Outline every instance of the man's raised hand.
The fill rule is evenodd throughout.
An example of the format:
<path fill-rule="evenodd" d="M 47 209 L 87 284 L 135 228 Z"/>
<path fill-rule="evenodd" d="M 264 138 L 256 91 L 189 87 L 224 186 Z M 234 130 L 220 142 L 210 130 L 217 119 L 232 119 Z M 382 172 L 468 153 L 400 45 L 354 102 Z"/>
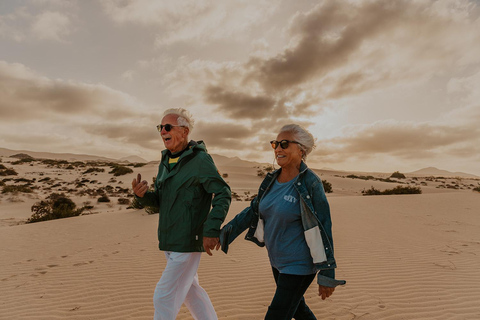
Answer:
<path fill-rule="evenodd" d="M 135 194 L 136 195 L 141 198 L 142 197 L 143 197 L 148 190 L 148 182 L 144 180 L 142 182 L 141 179 L 141 174 L 138 174 L 136 179 L 133 179 L 132 184 L 132 188 Z"/>

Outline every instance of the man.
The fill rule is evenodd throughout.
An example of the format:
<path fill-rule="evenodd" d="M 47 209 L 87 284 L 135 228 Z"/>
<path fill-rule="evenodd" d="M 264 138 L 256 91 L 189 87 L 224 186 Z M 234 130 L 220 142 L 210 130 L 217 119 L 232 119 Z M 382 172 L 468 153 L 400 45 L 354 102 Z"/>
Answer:
<path fill-rule="evenodd" d="M 220 227 L 226 217 L 231 201 L 231 192 L 229 187 L 219 174 L 217 169 L 203 142 L 188 141 L 188 136 L 193 127 L 193 120 L 185 109 L 168 109 L 164 114 L 161 124 L 157 126 L 166 148 L 162 153 L 162 158 L 160 163 L 154 191 L 148 191 L 148 181 L 141 181 L 141 175 L 132 181 L 132 187 L 137 199 L 142 205 L 159 207 L 158 237 L 160 250 L 164 251 L 168 262 L 156 287 L 154 295 L 155 320 L 174 320 L 184 302 L 195 319 L 204 320 L 218 319 L 213 306 L 205 290 L 199 285 L 197 271 L 202 251 L 212 256 L 211 250 L 220 248 L 219 239 Z"/>

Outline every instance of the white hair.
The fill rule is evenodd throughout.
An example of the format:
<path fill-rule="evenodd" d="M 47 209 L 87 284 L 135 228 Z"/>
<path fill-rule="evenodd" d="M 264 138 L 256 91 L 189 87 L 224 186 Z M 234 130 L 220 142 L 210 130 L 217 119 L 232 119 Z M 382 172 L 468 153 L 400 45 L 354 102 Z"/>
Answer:
<path fill-rule="evenodd" d="M 286 132 L 292 133 L 294 140 L 300 143 L 299 147 L 302 151 L 302 157 L 305 162 L 307 156 L 315 147 L 315 140 L 312 134 L 307 130 L 301 126 L 296 124 L 289 124 L 285 125 L 281 128 L 279 133 Z"/>
<path fill-rule="evenodd" d="M 178 116 L 177 119 L 177 124 L 183 126 L 188 127 L 190 132 L 190 134 L 193 129 L 194 125 L 194 120 L 192 117 L 191 113 L 186 110 L 187 109 L 179 108 L 173 108 L 165 111 L 163 115 L 165 118 L 165 116 L 173 114 Z"/>

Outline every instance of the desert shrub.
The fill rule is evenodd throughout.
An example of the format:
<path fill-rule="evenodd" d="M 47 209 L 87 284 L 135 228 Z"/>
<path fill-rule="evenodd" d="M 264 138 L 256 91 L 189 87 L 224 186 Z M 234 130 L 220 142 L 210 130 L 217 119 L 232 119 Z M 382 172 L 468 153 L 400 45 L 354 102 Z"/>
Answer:
<path fill-rule="evenodd" d="M 234 191 L 232 191 L 231 196 L 234 201 L 240 201 L 243 199 Z"/>
<path fill-rule="evenodd" d="M 129 209 L 145 209 L 145 212 L 150 215 L 153 214 L 159 213 L 159 208 L 157 207 L 145 206 L 145 207 L 141 204 L 138 201 L 136 197 L 134 197 L 133 201 L 132 199 L 130 206 L 126 208 Z"/>
<path fill-rule="evenodd" d="M 68 166 L 64 169 L 70 170 L 74 170 L 75 169 L 74 166 L 70 165 Z"/>
<path fill-rule="evenodd" d="M 98 172 L 102 173 L 100 172 L 105 172 L 105 169 L 101 168 L 92 167 L 94 168 L 90 168 L 83 172 L 82 174 L 86 174 L 91 173 Z"/>
<path fill-rule="evenodd" d="M 326 193 L 332 193 L 333 191 L 331 183 L 326 180 L 322 180 L 323 187 Z"/>
<path fill-rule="evenodd" d="M 476 187 L 472 189 L 473 191 L 480 192 L 480 186 L 478 187 Z"/>
<path fill-rule="evenodd" d="M 390 177 L 391 178 L 395 178 L 402 179 L 406 178 L 404 174 L 403 174 L 398 171 L 397 171 L 393 173 L 392 174 Z"/>
<path fill-rule="evenodd" d="M 119 198 L 118 200 L 118 204 L 123 205 L 128 205 L 130 204 L 130 200 L 126 198 Z"/>
<path fill-rule="evenodd" d="M 13 169 L 11 169 L 5 168 L 7 169 L 0 170 L 0 176 L 17 175 L 19 174 Z"/>
<path fill-rule="evenodd" d="M 362 193 L 364 195 L 384 195 L 405 194 L 421 194 L 422 192 L 421 188 L 419 187 L 407 186 L 398 186 L 392 189 L 387 189 L 383 191 L 378 190 L 376 189 L 372 186 L 371 188 L 367 190 L 363 190 Z"/>
<path fill-rule="evenodd" d="M 266 175 L 274 170 L 274 167 L 271 165 L 265 165 L 267 166 L 263 166 L 263 168 L 259 168 L 257 171 L 257 176 L 262 177 L 262 178 L 266 176 Z"/>
<path fill-rule="evenodd" d="M 364 195 L 380 195 L 383 193 L 380 190 L 376 189 L 372 186 L 370 187 L 372 188 L 365 190 L 363 190 L 362 193 Z"/>
<path fill-rule="evenodd" d="M 35 159 L 33 158 L 23 158 L 17 161 L 15 161 L 10 164 L 15 165 L 26 163 L 29 163 L 35 161 Z"/>
<path fill-rule="evenodd" d="M 5 186 L 5 182 L 1 181 L 0 180 L 0 185 L 1 187 Z"/>
<path fill-rule="evenodd" d="M 132 166 L 135 168 L 142 167 L 146 165 L 146 163 L 136 163 Z"/>
<path fill-rule="evenodd" d="M 7 169 L 3 164 L 0 164 L 0 170 Z"/>
<path fill-rule="evenodd" d="M 113 173 L 115 177 L 116 176 L 124 175 L 126 174 L 133 173 L 133 170 L 130 168 L 123 166 L 116 166 L 108 173 Z"/>
<path fill-rule="evenodd" d="M 98 198 L 97 202 L 110 202 L 110 200 L 108 196 L 106 195 L 101 196 L 100 198 Z"/>
<path fill-rule="evenodd" d="M 11 193 L 16 194 L 20 192 L 25 193 L 31 193 L 34 191 L 28 186 L 30 185 L 18 185 L 20 186 L 12 185 L 5 185 L 3 188 L 2 192 L 3 194 L 7 193 Z"/>
<path fill-rule="evenodd" d="M 76 209 L 76 204 L 69 198 L 65 194 L 61 193 L 53 193 L 46 198 L 46 199 L 36 203 L 30 208 L 33 213 L 27 221 L 29 223 L 58 219 L 76 216 L 80 215 L 85 208 Z"/>
<path fill-rule="evenodd" d="M 370 180 L 374 180 L 376 179 L 372 176 L 359 176 L 351 174 L 352 175 L 348 175 L 345 177 L 353 179 Z"/>
<path fill-rule="evenodd" d="M 399 182 L 395 180 L 389 179 L 391 178 L 385 178 L 387 179 L 383 178 L 379 178 L 378 180 L 383 182 L 394 183 L 401 183 L 403 182 Z"/>

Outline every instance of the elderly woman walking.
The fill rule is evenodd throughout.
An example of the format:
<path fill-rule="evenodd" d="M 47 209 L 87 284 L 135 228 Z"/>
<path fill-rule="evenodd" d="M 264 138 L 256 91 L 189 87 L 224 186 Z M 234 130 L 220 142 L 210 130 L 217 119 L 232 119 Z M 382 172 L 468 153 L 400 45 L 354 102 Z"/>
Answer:
<path fill-rule="evenodd" d="M 229 245 L 235 238 L 249 227 L 245 239 L 252 241 L 261 247 L 266 246 L 276 285 L 276 291 L 264 319 L 280 320 L 284 319 L 311 320 L 316 318 L 305 302 L 304 294 L 317 274 L 318 292 L 323 300 L 331 296 L 337 285 L 345 284 L 344 280 L 336 280 L 334 270 L 336 263 L 334 257 L 330 211 L 321 180 L 304 162 L 314 146 L 314 138 L 307 130 L 296 124 L 291 124 L 282 127 L 276 139 L 270 142 L 274 151 L 276 161 L 281 168 L 268 174 L 260 186 L 258 194 L 248 207 L 221 229 L 220 240 L 223 252 L 227 253 Z"/>

